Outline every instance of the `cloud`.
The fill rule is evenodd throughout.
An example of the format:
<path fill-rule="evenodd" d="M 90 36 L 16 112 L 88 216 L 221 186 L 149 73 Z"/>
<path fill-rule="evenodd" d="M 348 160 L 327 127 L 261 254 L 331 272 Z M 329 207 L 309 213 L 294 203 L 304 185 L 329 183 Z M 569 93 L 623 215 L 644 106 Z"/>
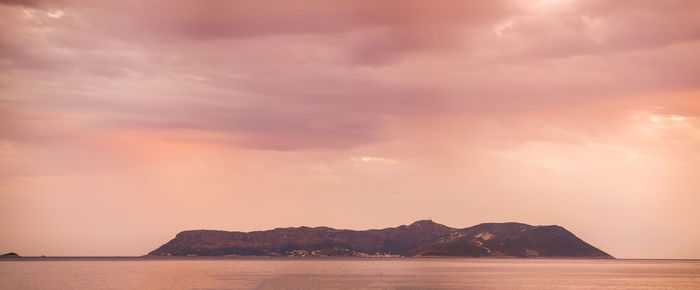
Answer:
<path fill-rule="evenodd" d="M 0 0 L 0 5 L 9 5 L 28 6 L 36 6 L 42 1 L 38 0 L 2 0 L 1 2 Z"/>
<path fill-rule="evenodd" d="M 678 257 L 698 250 L 657 249 L 653 238 L 681 232 L 695 236 L 674 239 L 674 245 L 697 244 L 697 203 L 700 137 L 700 46 L 697 1 L 250 1 L 8 1 L 0 2 L 0 193 L 12 209 L 0 212 L 3 220 L 21 222 L 0 224 L 12 239 L 0 241 L 12 250 L 52 248 L 56 254 L 114 254 L 107 245 L 138 255 L 182 228 L 218 227 L 222 229 L 253 230 L 293 223 L 350 227 L 383 227 L 439 212 L 447 224 L 467 226 L 485 221 L 518 220 L 523 222 L 572 224 L 572 229 L 627 257 L 654 252 L 659 257 Z M 137 229 L 146 239 L 141 246 L 97 234 L 105 228 Z M 629 250 L 629 237 L 647 243 Z M 570 210 L 572 202 L 598 212 Z M 102 242 L 75 248 L 76 240 L 98 241 Z M 614 219 L 623 209 L 626 219 Z M 123 236 L 123 231 L 110 231 L 110 235 Z M 650 225 L 659 231 L 649 235 Z"/>
<path fill-rule="evenodd" d="M 350 159 L 351 161 L 365 163 L 371 163 L 375 162 L 378 163 L 391 164 L 395 164 L 400 163 L 396 160 L 379 157 L 361 156 L 363 157 L 354 157 Z"/>
<path fill-rule="evenodd" d="M 696 56 L 698 23 L 694 15 L 693 2 L 673 2 L 660 8 L 653 2 L 622 3 L 564 1 L 538 5 L 496 1 L 443 3 L 435 5 L 420 1 L 377 2 L 369 1 L 290 1 L 273 5 L 268 2 L 213 1 L 209 2 L 167 1 L 91 3 L 64 1 L 39 3 L 25 7 L 0 6 L 4 21 L 0 41 L 0 86 L 5 93 L 3 109 L 11 112 L 27 111 L 60 117 L 66 125 L 60 130 L 12 120 L 13 136 L 68 136 L 103 130 L 199 130 L 225 133 L 234 146 L 272 150 L 348 149 L 392 140 L 387 131 L 404 121 L 452 115 L 505 120 L 532 116 L 574 105 L 594 108 L 617 98 L 631 106 L 642 106 L 643 99 L 629 96 L 653 93 L 697 90 L 700 61 Z M 660 101 L 672 111 L 686 109 L 669 101 Z M 655 28 L 646 20 L 650 15 L 662 25 Z M 614 113 L 624 116 L 626 108 Z"/>

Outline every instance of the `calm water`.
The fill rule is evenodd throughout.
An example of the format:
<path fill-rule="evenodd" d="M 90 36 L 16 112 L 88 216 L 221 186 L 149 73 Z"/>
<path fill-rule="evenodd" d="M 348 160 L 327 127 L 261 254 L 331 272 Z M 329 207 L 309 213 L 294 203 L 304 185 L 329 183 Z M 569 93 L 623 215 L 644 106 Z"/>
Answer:
<path fill-rule="evenodd" d="M 700 289 L 700 260 L 636 260 L 482 259 L 421 259 L 407 258 L 385 259 L 304 259 L 300 258 L 278 259 L 267 258 L 245 259 L 160 259 L 117 258 L 113 259 L 43 259 L 11 261 L 0 260 L 0 288 L 7 289 L 202 289 L 260 288 L 423 288 L 502 289 Z"/>

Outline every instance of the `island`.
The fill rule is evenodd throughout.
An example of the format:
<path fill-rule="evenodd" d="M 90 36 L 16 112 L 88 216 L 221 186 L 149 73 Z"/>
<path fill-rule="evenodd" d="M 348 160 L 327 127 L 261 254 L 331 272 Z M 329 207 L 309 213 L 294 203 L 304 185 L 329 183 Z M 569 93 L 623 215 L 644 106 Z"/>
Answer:
<path fill-rule="evenodd" d="M 16 253 L 12 252 L 8 253 L 0 255 L 0 258 L 20 258 L 21 256 Z"/>
<path fill-rule="evenodd" d="M 211 230 L 191 230 L 178 233 L 175 238 L 149 253 L 148 256 L 283 256 L 306 257 L 349 256 L 364 257 L 518 257 L 525 258 L 548 257 L 573 258 L 613 258 L 612 256 L 585 242 L 564 228 L 556 225 L 536 226 L 513 222 L 503 223 L 485 223 L 462 229 L 454 228 L 439 224 L 429 220 L 421 220 L 411 224 L 390 228 L 358 231 L 325 227 L 300 227 L 280 228 L 264 231 L 243 232 Z"/>

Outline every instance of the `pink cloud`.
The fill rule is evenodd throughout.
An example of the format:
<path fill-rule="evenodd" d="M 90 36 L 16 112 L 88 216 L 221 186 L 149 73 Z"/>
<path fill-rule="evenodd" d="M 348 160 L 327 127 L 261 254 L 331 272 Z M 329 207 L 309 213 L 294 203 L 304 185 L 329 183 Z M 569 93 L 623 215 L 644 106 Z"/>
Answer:
<path fill-rule="evenodd" d="M 272 149 L 345 148 L 381 141 L 381 132 L 393 121 L 429 114 L 487 114 L 498 111 L 515 113 L 550 106 L 599 102 L 600 97 L 651 90 L 687 90 L 696 88 L 695 30 L 698 24 L 684 6 L 672 6 L 654 15 L 663 22 L 663 31 L 674 31 L 678 37 L 633 27 L 646 24 L 645 15 L 657 10 L 637 3 L 631 14 L 619 9 L 603 10 L 596 3 L 575 4 L 543 11 L 530 11 L 527 6 L 493 2 L 457 2 L 426 8 L 423 2 L 343 2 L 339 3 L 294 1 L 278 5 L 245 2 L 199 3 L 187 2 L 112 3 L 107 7 L 70 2 L 45 2 L 28 15 L 14 6 L 2 8 L 9 19 L 0 45 L 4 46 L 5 87 L 14 94 L 13 101 L 54 111 L 86 113 L 94 117 L 88 126 L 109 127 L 193 128 L 230 132 L 241 145 Z M 492 32 L 499 23 L 511 23 L 500 37 Z M 66 12 L 58 19 L 46 15 L 57 8 Z M 595 32 L 608 38 L 596 43 Z M 587 31 L 598 19 L 601 26 Z M 305 9 L 312 4 L 318 9 Z"/>

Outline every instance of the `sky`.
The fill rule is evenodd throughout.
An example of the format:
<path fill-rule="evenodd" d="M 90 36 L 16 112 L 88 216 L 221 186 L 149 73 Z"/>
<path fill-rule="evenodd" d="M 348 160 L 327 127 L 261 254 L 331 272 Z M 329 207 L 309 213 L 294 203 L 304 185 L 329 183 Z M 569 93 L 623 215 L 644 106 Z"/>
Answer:
<path fill-rule="evenodd" d="M 0 252 L 16 252 L 22 255 L 143 255 L 187 229 L 211 229 L 247 231 L 306 225 L 353 229 L 387 228 L 429 218 L 448 226 L 462 228 L 485 222 L 521 222 L 536 225 L 560 225 L 595 246 L 619 258 L 700 258 L 700 29 L 700 1 L 554 1 L 333 1 L 317 0 L 261 1 L 86 1 L 0 0 Z"/>

